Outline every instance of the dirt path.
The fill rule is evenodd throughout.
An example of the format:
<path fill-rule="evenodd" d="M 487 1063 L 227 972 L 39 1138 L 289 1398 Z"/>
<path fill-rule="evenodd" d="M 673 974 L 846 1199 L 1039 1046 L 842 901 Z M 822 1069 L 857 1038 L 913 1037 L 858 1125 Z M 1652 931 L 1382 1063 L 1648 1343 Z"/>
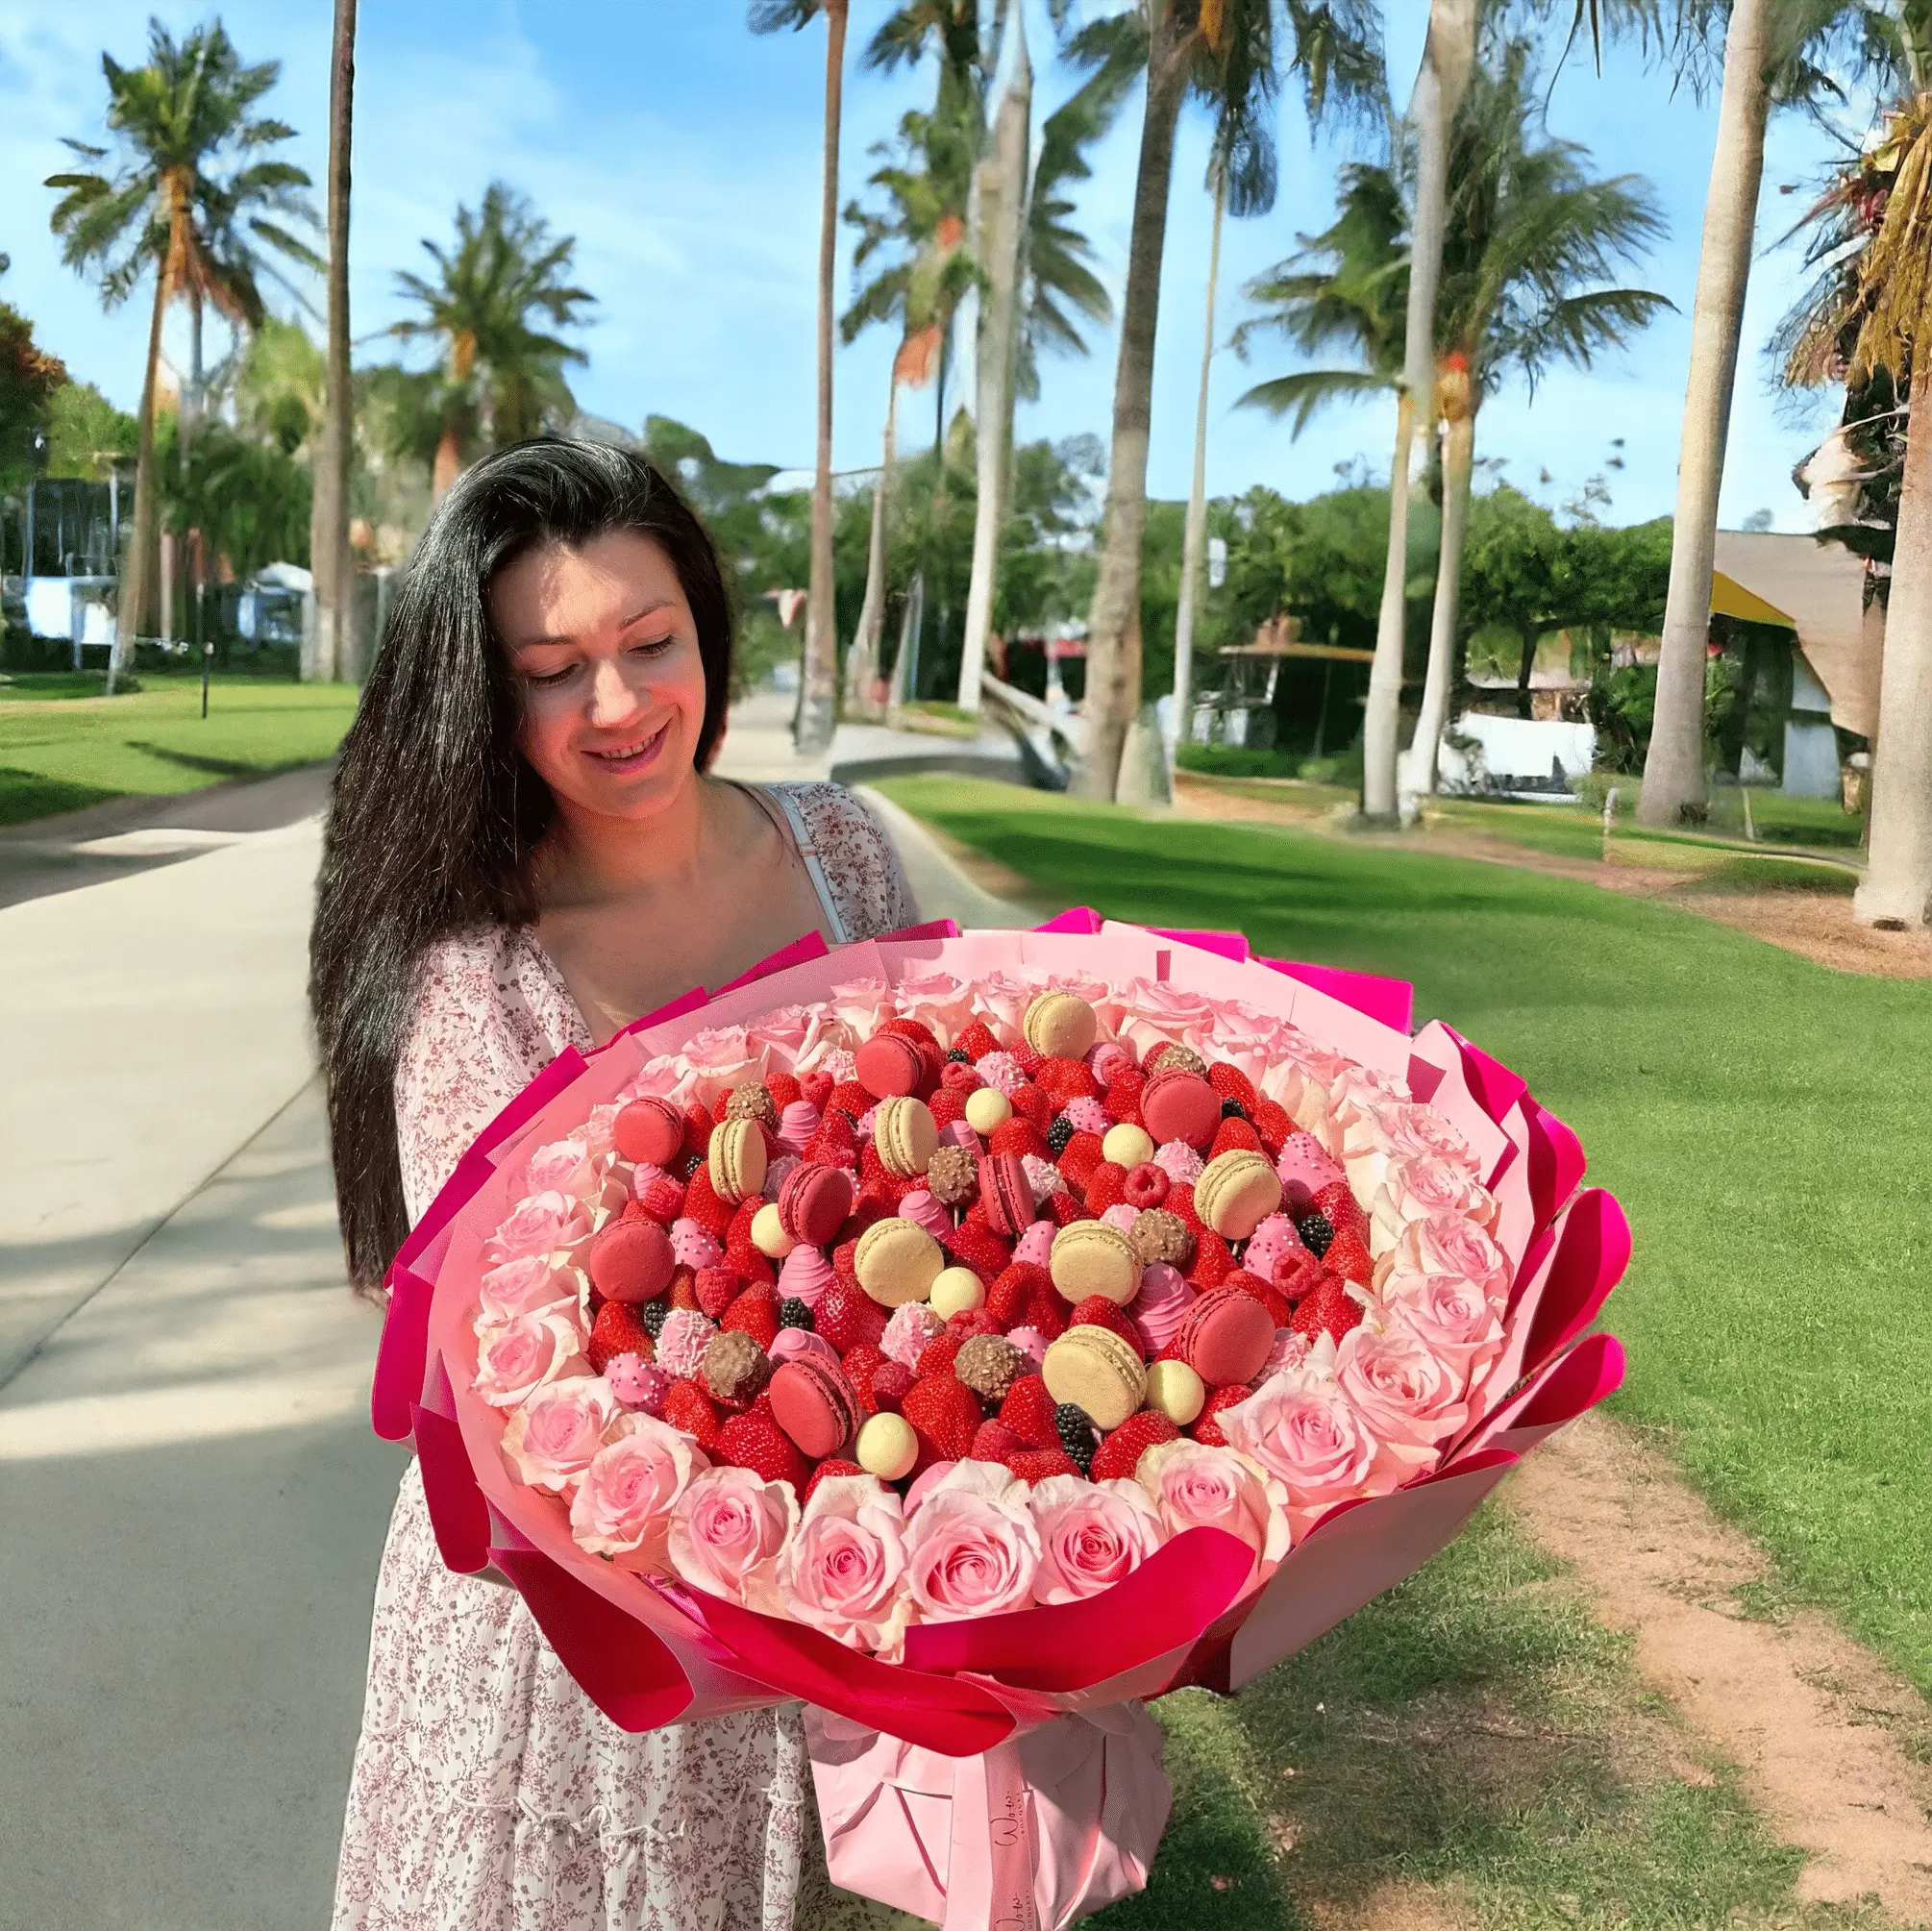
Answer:
<path fill-rule="evenodd" d="M 1806 1610 L 1776 1622 L 1747 1619 L 1737 1592 L 1770 1575 L 1770 1562 L 1745 1535 L 1720 1522 L 1658 1455 L 1614 1420 L 1592 1414 L 1530 1456 L 1503 1491 L 1534 1539 L 1574 1567 L 1604 1623 L 1634 1636 L 1636 1663 L 1719 1754 L 1739 1766 L 1759 1807 L 1780 1836 L 1813 1855 L 1798 1884 L 1801 1898 L 1842 1903 L 1873 1896 L 1887 1915 L 1910 1925 L 1932 1923 L 1932 1714 L 1916 1692 L 1818 1612 Z"/>

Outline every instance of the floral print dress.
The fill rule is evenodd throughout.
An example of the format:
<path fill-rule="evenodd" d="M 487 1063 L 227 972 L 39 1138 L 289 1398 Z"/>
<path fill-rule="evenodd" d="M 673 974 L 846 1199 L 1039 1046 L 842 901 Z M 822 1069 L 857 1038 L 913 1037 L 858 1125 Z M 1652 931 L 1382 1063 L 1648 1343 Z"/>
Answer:
<path fill-rule="evenodd" d="M 436 1549 L 414 1461 L 402 1481 L 377 1585 L 363 1721 L 353 1770 L 335 1894 L 334 1931 L 818 1931 L 885 1921 L 878 1909 L 832 1889 L 825 1872 L 799 1708 L 789 1704 L 632 1735 L 609 1723 L 571 1680 L 512 1589 L 446 1570 Z M 426 958 L 396 1075 L 396 1111 L 405 1186 L 412 1219 L 429 1203 L 475 1135 L 563 1048 L 592 1042 L 555 965 L 527 929 L 499 928 L 440 942 Z M 917 918 L 896 854 L 859 802 L 836 785 L 807 782 L 755 791 L 811 876 L 832 941 L 882 935 Z"/>

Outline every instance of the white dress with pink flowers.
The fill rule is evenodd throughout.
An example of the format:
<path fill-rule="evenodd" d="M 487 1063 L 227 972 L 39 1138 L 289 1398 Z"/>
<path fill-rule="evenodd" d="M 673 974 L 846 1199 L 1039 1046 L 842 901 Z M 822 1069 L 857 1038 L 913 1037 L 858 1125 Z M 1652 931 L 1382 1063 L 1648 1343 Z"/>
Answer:
<path fill-rule="evenodd" d="M 881 1920 L 878 1909 L 831 1888 L 824 1869 L 799 1709 L 785 1705 L 631 1736 L 603 1718 L 567 1674 L 511 1589 L 448 1571 L 438 1557 L 413 1460 L 404 1477 L 378 1579 L 363 1721 L 352 1776 L 334 1913 L 334 1931 L 823 1931 Z M 405 1184 L 412 1219 L 430 1201 L 474 1136 L 560 1050 L 591 1040 L 556 967 L 527 930 L 500 928 L 441 942 L 426 958 L 397 1074 L 397 1119 Z M 758 792 L 811 875 L 832 940 L 881 935 L 917 918 L 895 853 L 857 800 L 832 784 L 794 784 Z"/>

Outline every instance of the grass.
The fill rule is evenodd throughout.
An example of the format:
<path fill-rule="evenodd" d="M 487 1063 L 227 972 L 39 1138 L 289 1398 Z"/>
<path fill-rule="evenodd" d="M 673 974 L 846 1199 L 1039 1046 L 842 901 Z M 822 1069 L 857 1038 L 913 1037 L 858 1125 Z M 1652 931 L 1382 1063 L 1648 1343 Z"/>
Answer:
<path fill-rule="evenodd" d="M 1561 1570 L 1524 1541 L 1505 1507 L 1492 1505 L 1429 1567 L 1229 1701 L 1188 1691 L 1154 1705 L 1165 1729 L 1177 1809 L 1149 1890 L 1096 1920 L 1115 1931 L 1190 1924 L 1210 1931 L 1316 1931 L 1328 1922 L 1474 1922 L 1494 1931 L 1578 1925 L 1671 1931 L 1692 1926 L 1836 1927 L 1875 1922 L 1864 1914 L 1798 1903 L 1794 1893 L 1803 1854 L 1775 1842 L 1755 1818 L 1726 1767 L 1699 1760 L 1665 1707 L 1633 1675 L 1626 1640 L 1603 1630 Z"/>
<path fill-rule="evenodd" d="M 148 677 L 138 693 L 108 699 L 65 696 L 0 702 L 0 823 L 17 823 L 125 794 L 163 795 L 194 790 L 230 779 L 259 777 L 329 756 L 353 718 L 357 693 L 351 686 L 284 683 L 244 677 L 213 680 L 209 718 L 201 719 L 199 679 Z"/>
<path fill-rule="evenodd" d="M 1833 972 L 1677 909 L 1527 871 L 1264 827 L 1134 815 L 1037 794 L 932 777 L 887 786 L 900 803 L 1039 883 L 1042 895 L 1160 925 L 1245 928 L 1261 952 L 1399 975 L 1416 981 L 1418 1021 L 1441 1015 L 1517 1069 L 1584 1140 L 1595 1178 L 1619 1195 L 1633 1224 L 1636 1255 L 1608 1317 L 1631 1351 L 1623 1412 L 1661 1433 L 1704 1494 L 1770 1548 L 1787 1579 L 1932 1695 L 1932 1512 L 1923 1505 L 1932 1425 L 1932 1337 L 1920 1287 L 1932 1273 L 1932 1171 L 1926 1160 L 1921 1069 L 1932 1061 L 1932 988 Z"/>

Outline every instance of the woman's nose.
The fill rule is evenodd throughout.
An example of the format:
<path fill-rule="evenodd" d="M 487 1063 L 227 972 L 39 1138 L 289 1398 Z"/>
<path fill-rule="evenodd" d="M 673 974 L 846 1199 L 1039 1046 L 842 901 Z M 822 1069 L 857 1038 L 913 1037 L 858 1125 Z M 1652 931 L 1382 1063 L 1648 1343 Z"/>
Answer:
<path fill-rule="evenodd" d="M 632 689 L 625 678 L 622 666 L 616 659 L 607 659 L 594 664 L 590 703 L 590 722 L 601 729 L 619 724 L 636 711 L 642 702 L 642 691 Z"/>

